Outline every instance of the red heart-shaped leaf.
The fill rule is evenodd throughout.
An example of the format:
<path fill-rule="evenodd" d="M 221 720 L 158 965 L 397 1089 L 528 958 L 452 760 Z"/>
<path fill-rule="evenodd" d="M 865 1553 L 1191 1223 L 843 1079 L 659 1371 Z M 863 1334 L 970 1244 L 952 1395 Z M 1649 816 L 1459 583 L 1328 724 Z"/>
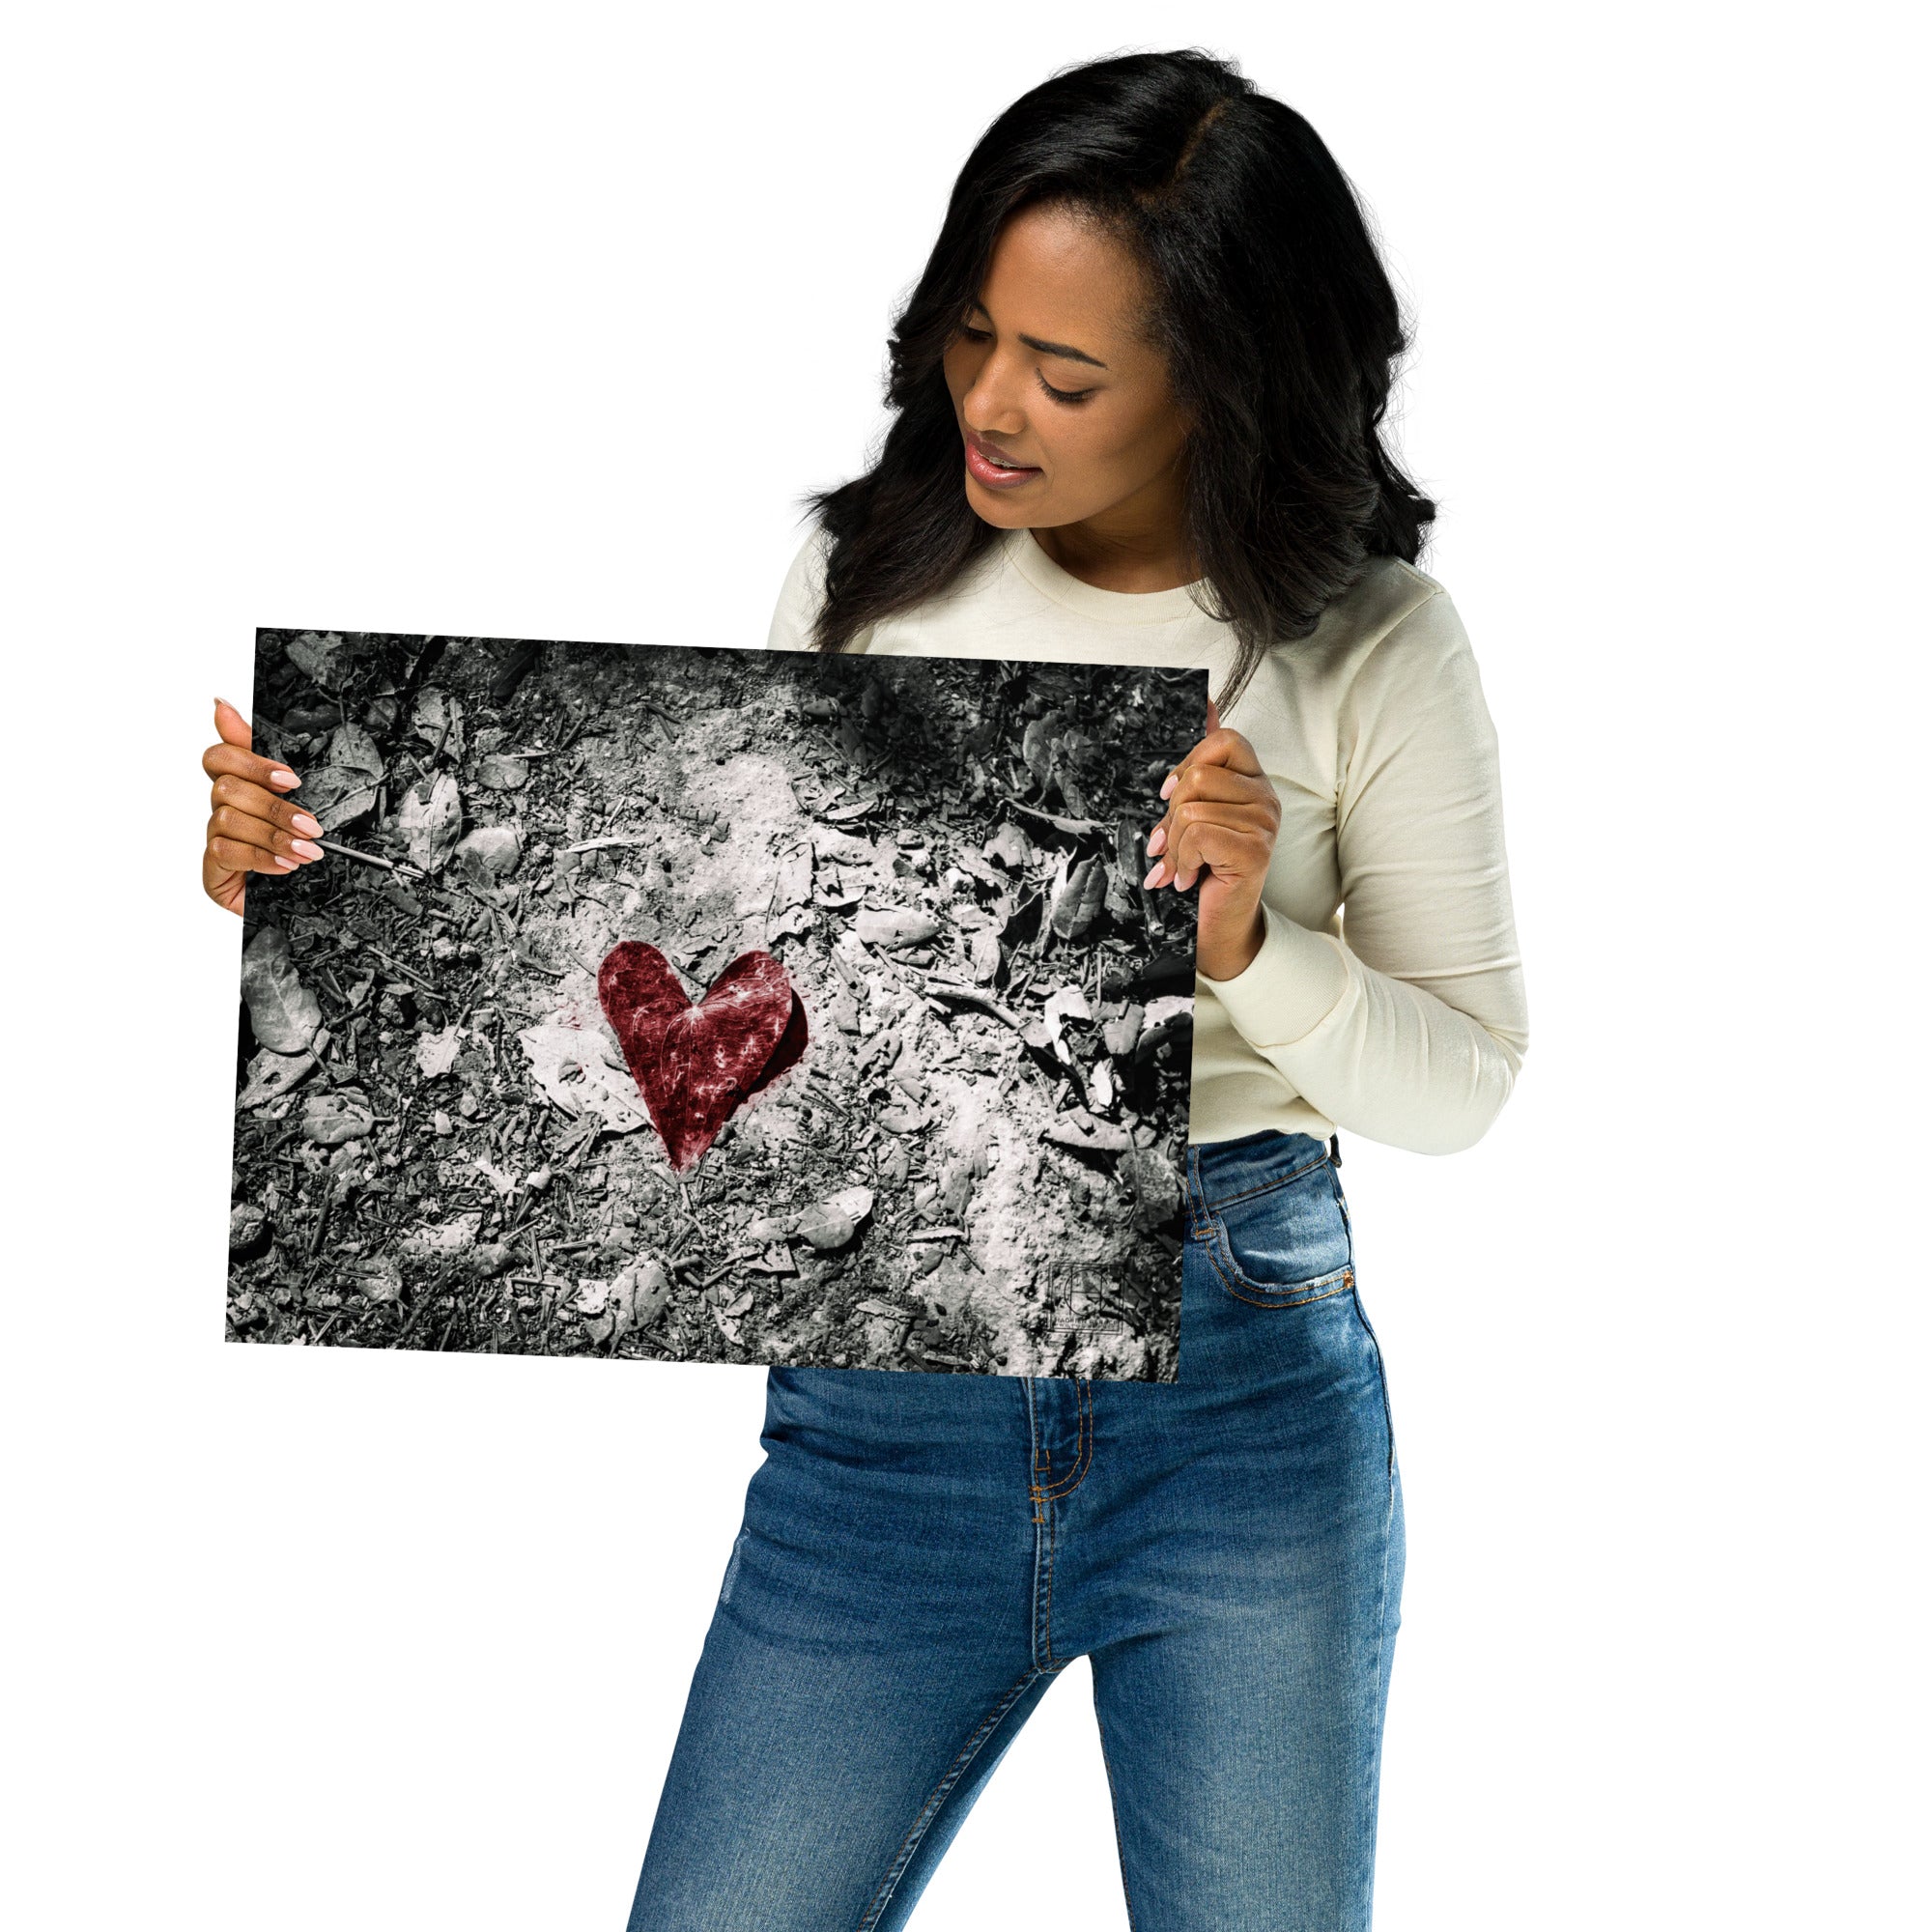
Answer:
<path fill-rule="evenodd" d="M 703 1154 L 738 1106 L 800 1058 L 807 1040 L 805 1012 L 782 964 L 766 951 L 750 951 L 733 959 L 694 1006 L 666 955 L 650 945 L 628 940 L 613 948 L 599 969 L 599 998 L 675 1169 L 683 1172 Z"/>

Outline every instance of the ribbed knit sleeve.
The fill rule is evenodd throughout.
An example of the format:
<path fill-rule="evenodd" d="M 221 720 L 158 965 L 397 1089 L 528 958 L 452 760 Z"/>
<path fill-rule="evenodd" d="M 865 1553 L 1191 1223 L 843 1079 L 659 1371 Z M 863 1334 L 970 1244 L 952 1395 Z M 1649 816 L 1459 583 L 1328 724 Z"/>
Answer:
<path fill-rule="evenodd" d="M 1244 1039 L 1337 1125 L 1412 1151 L 1446 1154 L 1471 1147 L 1487 1131 L 1508 1097 L 1527 1048 L 1527 1010 L 1506 864 L 1497 741 L 1469 641 L 1448 594 L 1437 588 L 1370 646 L 1343 693 L 1338 711 L 1336 845 L 1342 891 L 1341 936 L 1300 925 L 1264 902 L 1264 941 L 1255 959 L 1233 980 L 1204 979 Z"/>

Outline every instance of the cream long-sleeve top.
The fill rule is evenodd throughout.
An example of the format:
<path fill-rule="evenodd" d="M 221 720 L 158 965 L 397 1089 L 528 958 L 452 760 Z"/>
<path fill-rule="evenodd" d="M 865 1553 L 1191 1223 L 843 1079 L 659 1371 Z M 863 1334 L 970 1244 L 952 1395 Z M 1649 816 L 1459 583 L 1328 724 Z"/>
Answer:
<path fill-rule="evenodd" d="M 1281 821 L 1262 897 L 1264 942 L 1247 968 L 1225 981 L 1196 975 L 1188 1143 L 1198 1145 L 1273 1129 L 1327 1138 L 1337 1127 L 1420 1153 L 1457 1152 L 1480 1140 L 1507 1099 L 1527 1048 L 1527 1012 L 1506 861 L 1497 742 L 1469 639 L 1443 585 L 1402 560 L 1382 557 L 1327 608 L 1310 638 L 1273 649 L 1221 720 L 1249 739 L 1281 802 Z M 1232 628 L 1202 611 L 1188 586 L 1140 594 L 1097 588 L 1059 567 L 1026 527 L 1007 532 L 940 595 L 864 630 L 846 649 L 874 653 L 1204 668 L 1218 693 L 1236 660 Z M 770 626 L 769 648 L 807 649 L 823 592 L 827 535 L 815 525 L 789 566 Z M 1149 833 L 1166 807 L 1149 797 Z"/>

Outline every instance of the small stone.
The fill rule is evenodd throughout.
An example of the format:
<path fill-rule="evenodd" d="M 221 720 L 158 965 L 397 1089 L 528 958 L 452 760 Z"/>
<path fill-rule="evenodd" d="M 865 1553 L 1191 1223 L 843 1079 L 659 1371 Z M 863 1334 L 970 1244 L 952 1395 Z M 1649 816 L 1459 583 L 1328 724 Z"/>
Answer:
<path fill-rule="evenodd" d="M 229 1250 L 231 1260 L 242 1261 L 253 1259 L 267 1250 L 270 1236 L 270 1218 L 261 1207 L 250 1203 L 237 1203 L 232 1207 Z"/>
<path fill-rule="evenodd" d="M 355 1262 L 345 1272 L 345 1283 L 372 1301 L 391 1303 L 400 1297 L 402 1287 L 400 1268 L 395 1261 L 384 1258 Z"/>

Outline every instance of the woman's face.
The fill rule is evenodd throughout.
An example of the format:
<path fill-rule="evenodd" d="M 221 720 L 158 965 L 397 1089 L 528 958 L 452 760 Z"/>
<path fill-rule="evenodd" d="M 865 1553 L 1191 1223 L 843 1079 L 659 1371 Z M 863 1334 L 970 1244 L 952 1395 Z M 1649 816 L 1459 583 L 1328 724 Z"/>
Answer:
<path fill-rule="evenodd" d="M 1145 297 L 1142 276 L 1130 255 L 1096 226 L 1062 209 L 1034 207 L 1011 217 L 998 238 L 980 296 L 943 357 L 945 373 L 965 447 L 965 489 L 974 511 L 1000 527 L 1048 527 L 1094 522 L 1099 534 L 1159 537 L 1179 529 L 1185 423 L 1172 394 L 1163 357 L 1134 331 L 1133 319 Z M 990 468 L 986 457 L 1025 467 L 1013 473 Z"/>

